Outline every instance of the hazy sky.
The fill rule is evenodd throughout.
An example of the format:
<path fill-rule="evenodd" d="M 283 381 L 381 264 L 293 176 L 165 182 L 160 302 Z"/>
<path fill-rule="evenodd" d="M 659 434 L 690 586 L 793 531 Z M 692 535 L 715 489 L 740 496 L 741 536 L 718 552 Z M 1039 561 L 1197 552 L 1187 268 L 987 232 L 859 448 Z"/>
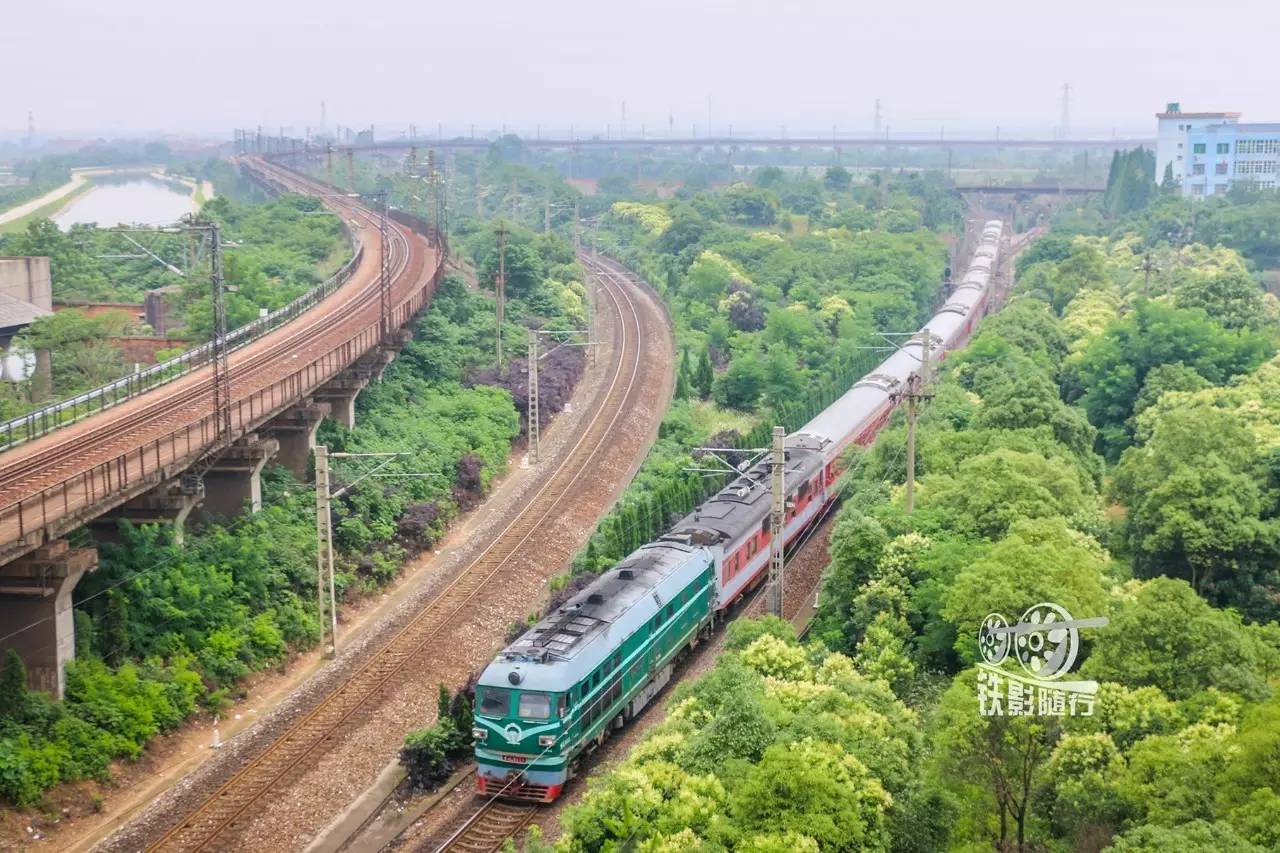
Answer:
<path fill-rule="evenodd" d="M 884 122 L 899 131 L 994 132 L 995 126 L 1047 135 L 1058 119 L 1062 83 L 1072 84 L 1071 123 L 1077 131 L 1153 133 L 1152 114 L 1169 101 L 1181 101 L 1184 109 L 1236 109 L 1253 121 L 1280 120 L 1280 1 L 1256 0 L 1211 5 L 1173 0 L 991 0 L 975 2 L 828 0 L 707 2 L 703 0 L 540 0 L 536 2 L 407 0 L 364 2 L 264 0 L 7 0 L 0 16 L 0 133 L 21 130 L 31 109 L 40 133 L 93 129 L 109 132 L 151 129 L 224 132 L 235 126 L 316 126 L 325 100 L 330 124 L 400 126 L 414 121 L 421 133 L 466 132 L 468 126 L 560 129 L 618 127 L 625 99 L 629 132 L 664 132 L 671 115 L 678 133 L 705 132 L 709 95 L 713 129 L 852 130 L 870 128 L 875 98 L 884 103 Z"/>

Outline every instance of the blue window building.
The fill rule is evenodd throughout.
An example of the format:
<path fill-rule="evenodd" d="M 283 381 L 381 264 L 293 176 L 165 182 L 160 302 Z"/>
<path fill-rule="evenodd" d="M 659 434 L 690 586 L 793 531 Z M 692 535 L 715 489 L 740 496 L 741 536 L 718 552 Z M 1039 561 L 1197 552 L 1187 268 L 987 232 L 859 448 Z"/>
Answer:
<path fill-rule="evenodd" d="M 1186 143 L 1187 157 L 1182 177 L 1182 195 L 1194 198 L 1225 194 L 1232 186 L 1246 183 L 1262 189 L 1275 189 L 1280 186 L 1280 123 L 1221 123 L 1188 130 Z"/>

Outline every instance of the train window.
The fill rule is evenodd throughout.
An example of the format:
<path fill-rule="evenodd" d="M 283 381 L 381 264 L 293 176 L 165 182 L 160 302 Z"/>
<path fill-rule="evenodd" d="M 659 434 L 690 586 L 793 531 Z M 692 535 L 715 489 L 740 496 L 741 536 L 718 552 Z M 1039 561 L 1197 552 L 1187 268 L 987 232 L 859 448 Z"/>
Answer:
<path fill-rule="evenodd" d="M 766 538 L 770 535 L 771 519 L 767 517 L 761 522 L 760 532 L 760 536 Z"/>
<path fill-rule="evenodd" d="M 674 605 L 668 603 L 666 610 L 666 617 L 668 620 L 671 619 L 674 613 Z"/>
<path fill-rule="evenodd" d="M 558 698 L 558 705 L 557 716 L 563 718 L 565 715 L 570 703 L 570 694 L 560 694 Z"/>
<path fill-rule="evenodd" d="M 803 498 L 809 494 L 810 488 L 810 483 L 806 481 L 801 484 L 798 490 L 798 497 Z"/>
<path fill-rule="evenodd" d="M 542 720 L 550 718 L 551 714 L 551 697 L 545 693 L 522 692 L 519 696 L 517 714 L 521 719 Z"/>
<path fill-rule="evenodd" d="M 510 711 L 510 700 L 512 691 L 504 688 L 481 686 L 476 688 L 476 710 L 481 716 L 498 717 L 506 717 Z"/>
<path fill-rule="evenodd" d="M 622 659 L 621 652 L 616 652 L 613 657 L 611 661 L 610 666 L 611 671 L 620 668 Z"/>

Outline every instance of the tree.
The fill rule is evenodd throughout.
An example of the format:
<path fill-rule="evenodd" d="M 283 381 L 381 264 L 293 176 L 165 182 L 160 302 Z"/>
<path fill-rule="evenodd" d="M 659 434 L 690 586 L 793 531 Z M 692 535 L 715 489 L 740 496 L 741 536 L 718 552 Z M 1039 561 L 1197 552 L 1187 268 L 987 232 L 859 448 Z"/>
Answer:
<path fill-rule="evenodd" d="M 1149 577 L 1160 574 L 1187 579 L 1196 590 L 1211 589 L 1215 583 L 1226 580 L 1263 554 L 1274 553 L 1274 543 L 1280 542 L 1280 522 L 1272 517 L 1273 501 L 1265 496 L 1254 435 L 1234 414 L 1202 403 L 1148 411 L 1139 420 L 1139 433 L 1150 436 L 1144 445 L 1126 450 L 1115 473 L 1113 492 L 1128 507 L 1125 528 L 1139 574 Z"/>
<path fill-rule="evenodd" d="M 707 399 L 711 396 L 714 379 L 714 372 L 711 360 L 709 347 L 704 347 L 699 354 L 698 361 L 692 377 L 693 386 L 700 398 Z"/>
<path fill-rule="evenodd" d="M 723 196 L 725 209 L 731 219 L 737 222 L 750 225 L 772 225 L 777 219 L 780 205 L 777 197 L 769 190 L 744 184 L 735 184 L 725 191 Z"/>
<path fill-rule="evenodd" d="M 765 367 L 759 354 L 753 351 L 741 353 L 734 357 L 729 366 L 714 382 L 713 395 L 717 404 L 726 407 L 749 412 L 754 409 L 764 389 L 765 379 Z"/>
<path fill-rule="evenodd" d="M 814 622 L 814 635 L 820 637 L 830 648 L 851 650 L 858 635 L 849 625 L 852 603 L 864 584 L 872 578 L 879 560 L 890 538 L 879 522 L 857 510 L 856 505 L 851 502 L 842 507 L 829 540 L 830 565 L 824 573 L 819 610 Z"/>
<path fill-rule="evenodd" d="M 847 191 L 850 187 L 852 183 L 852 176 L 850 172 L 842 166 L 838 165 L 828 166 L 824 174 L 824 183 L 827 189 L 837 193 Z"/>
<path fill-rule="evenodd" d="M 1102 583 L 1102 571 L 1106 564 L 1106 554 L 1095 541 L 1067 526 L 1061 518 L 1021 519 L 1012 525 L 1007 536 L 1002 539 L 983 557 L 961 570 L 945 593 L 942 614 L 955 628 L 957 634 L 956 649 L 962 660 L 977 660 L 976 635 L 982 620 L 990 612 L 1000 612 L 1012 624 L 1028 606 L 1045 601 L 1060 604 L 1077 618 L 1102 615 L 1106 609 L 1107 595 Z"/>
<path fill-rule="evenodd" d="M 1221 384 L 1234 375 L 1252 370 L 1275 351 L 1273 343 L 1263 334 L 1246 331 L 1231 332 L 1214 322 L 1200 309 L 1177 309 L 1158 302 L 1140 301 L 1128 317 L 1111 325 L 1084 350 L 1077 369 L 1085 392 L 1080 400 L 1092 424 L 1099 429 L 1103 452 L 1114 462 L 1133 438 L 1125 427 L 1149 371 L 1160 364 L 1182 363 L 1213 384 Z"/>
<path fill-rule="evenodd" d="M 1228 329 L 1257 328 L 1266 322 L 1263 300 L 1263 291 L 1244 269 L 1236 267 L 1207 275 L 1194 276 L 1175 291 L 1176 304 L 1183 308 L 1200 308 L 1216 321 Z"/>
<path fill-rule="evenodd" d="M 15 649 L 9 648 L 5 653 L 3 668 L 0 672 L 0 720 L 17 720 L 25 710 L 27 692 L 27 673 L 21 658 Z"/>
<path fill-rule="evenodd" d="M 760 761 L 734 789 L 729 806 L 733 818 L 745 831 L 784 835 L 791 833 L 815 839 L 822 850 L 841 851 L 887 851 L 889 842 L 885 816 L 892 799 L 858 758 L 843 752 L 837 745 L 802 741 L 797 743 L 771 746 Z"/>
<path fill-rule="evenodd" d="M 1277 649 L 1271 648 L 1233 612 L 1214 609 L 1183 580 L 1156 578 L 1132 584 L 1111 608 L 1109 625 L 1092 632 L 1092 651 L 1079 670 L 1084 677 L 1117 682 L 1130 687 L 1155 686 L 1174 699 L 1185 698 L 1211 686 L 1257 700 L 1270 694 L 1266 676 L 1277 667 Z"/>
<path fill-rule="evenodd" d="M 1098 510 L 1097 499 L 1086 487 L 1080 472 L 1067 462 L 1035 453 L 1001 448 L 963 461 L 954 475 L 930 475 L 921 483 L 921 506 L 944 514 L 951 526 L 958 531 L 971 530 L 988 539 L 1001 539 L 1015 522 L 1024 519 L 1063 517 L 1088 525 L 1096 521 Z"/>
<path fill-rule="evenodd" d="M 1035 795 L 1042 785 L 1045 766 L 1061 731 L 1056 719 L 1051 717 L 1002 715 L 986 716 L 979 714 L 975 670 L 969 669 L 957 676 L 942 697 L 933 717 L 931 739 L 936 771 L 973 786 L 978 799 L 971 805 L 996 818 L 996 850 L 1026 853 L 1037 848 L 1029 837 Z"/>

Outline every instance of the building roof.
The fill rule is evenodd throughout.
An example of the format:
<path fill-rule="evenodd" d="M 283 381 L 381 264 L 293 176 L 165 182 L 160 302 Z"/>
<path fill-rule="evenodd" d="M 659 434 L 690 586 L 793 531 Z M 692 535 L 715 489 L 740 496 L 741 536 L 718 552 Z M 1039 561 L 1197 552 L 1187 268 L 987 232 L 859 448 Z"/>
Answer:
<path fill-rule="evenodd" d="M 28 326 L 36 319 L 54 313 L 49 310 L 33 304 L 15 298 L 0 292 L 0 329 L 13 329 Z"/>
<path fill-rule="evenodd" d="M 1158 119 L 1183 118 L 1192 119 L 1238 119 L 1242 114 L 1241 112 L 1162 112 L 1155 114 Z"/>

